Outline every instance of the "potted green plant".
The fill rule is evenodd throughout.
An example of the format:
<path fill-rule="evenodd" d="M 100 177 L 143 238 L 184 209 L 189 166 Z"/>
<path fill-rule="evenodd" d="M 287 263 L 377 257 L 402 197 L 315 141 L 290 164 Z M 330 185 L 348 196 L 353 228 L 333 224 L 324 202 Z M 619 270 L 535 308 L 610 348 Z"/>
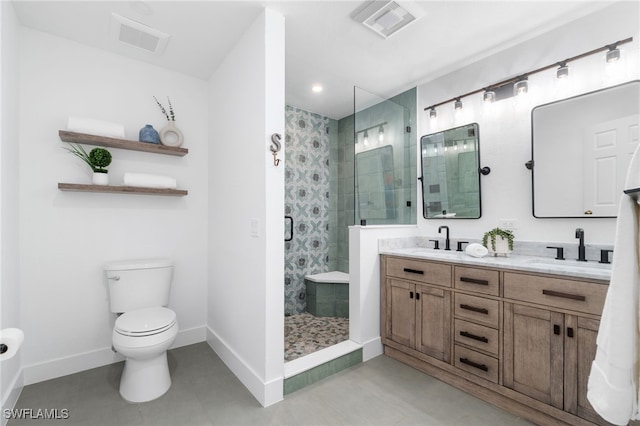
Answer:
<path fill-rule="evenodd" d="M 91 169 L 93 172 L 93 176 L 92 180 L 94 185 L 108 185 L 108 170 L 105 168 L 110 165 L 112 160 L 112 157 L 109 151 L 103 148 L 94 148 L 88 154 L 86 151 L 81 145 L 69 143 L 70 147 L 65 147 L 66 150 L 83 160 Z"/>
<path fill-rule="evenodd" d="M 497 227 L 485 233 L 482 240 L 482 244 L 488 249 L 489 253 L 495 256 L 500 255 L 508 256 L 513 250 L 513 246 L 514 236 L 512 231 L 502 229 Z"/>

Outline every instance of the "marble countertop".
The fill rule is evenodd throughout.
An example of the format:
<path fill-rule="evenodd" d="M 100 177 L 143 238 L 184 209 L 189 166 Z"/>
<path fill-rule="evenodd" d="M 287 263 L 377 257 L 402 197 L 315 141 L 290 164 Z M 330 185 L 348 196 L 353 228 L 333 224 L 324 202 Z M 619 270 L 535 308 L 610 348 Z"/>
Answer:
<path fill-rule="evenodd" d="M 611 277 L 611 264 L 601 264 L 596 261 L 580 262 L 573 260 L 557 260 L 553 258 L 516 254 L 512 254 L 508 257 L 501 256 L 497 257 L 487 255 L 487 256 L 479 258 L 471 256 L 463 252 L 438 250 L 422 247 L 381 247 L 378 253 L 382 254 L 400 256 L 420 259 L 450 262 L 473 266 L 493 267 L 510 270 L 543 273 L 587 279 L 609 281 Z"/>

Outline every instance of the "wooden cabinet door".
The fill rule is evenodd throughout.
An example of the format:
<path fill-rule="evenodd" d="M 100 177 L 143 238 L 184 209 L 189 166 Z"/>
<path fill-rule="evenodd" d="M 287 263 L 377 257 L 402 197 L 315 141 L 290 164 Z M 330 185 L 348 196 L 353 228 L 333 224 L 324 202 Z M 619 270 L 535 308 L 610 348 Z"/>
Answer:
<path fill-rule="evenodd" d="M 552 311 L 509 303 L 505 303 L 504 312 L 504 385 L 512 389 L 560 409 L 563 409 L 563 363 L 564 315 Z"/>
<path fill-rule="evenodd" d="M 435 358 L 450 363 L 451 355 L 451 292 L 439 288 L 416 285 L 416 349 L 426 354 Z"/>
<path fill-rule="evenodd" d="M 612 424 L 602 419 L 592 407 L 587 398 L 587 386 L 592 362 L 595 358 L 597 346 L 596 341 L 600 321 L 577 316 L 565 315 L 565 356 L 564 361 L 565 383 L 565 410 L 580 417 L 599 425 L 607 426 Z"/>
<path fill-rule="evenodd" d="M 415 348 L 415 284 L 393 279 L 389 279 L 387 287 L 386 310 L 387 308 L 387 335 L 391 340 L 411 348 Z"/>

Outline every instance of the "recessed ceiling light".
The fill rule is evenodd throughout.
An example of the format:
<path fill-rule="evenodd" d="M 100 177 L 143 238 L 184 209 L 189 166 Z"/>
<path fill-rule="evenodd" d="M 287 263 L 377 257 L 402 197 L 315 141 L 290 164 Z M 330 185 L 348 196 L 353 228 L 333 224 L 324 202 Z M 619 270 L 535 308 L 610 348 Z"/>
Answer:
<path fill-rule="evenodd" d="M 319 84 L 316 84 L 312 86 L 312 91 L 315 93 L 319 93 L 323 91 L 323 87 Z"/>

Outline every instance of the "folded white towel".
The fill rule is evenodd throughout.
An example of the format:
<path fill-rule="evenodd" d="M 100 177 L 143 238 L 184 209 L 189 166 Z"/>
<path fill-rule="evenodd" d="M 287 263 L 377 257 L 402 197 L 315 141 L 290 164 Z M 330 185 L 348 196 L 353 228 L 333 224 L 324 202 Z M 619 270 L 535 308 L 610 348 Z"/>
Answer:
<path fill-rule="evenodd" d="M 487 256 L 488 252 L 487 248 L 480 244 L 476 243 L 472 243 L 467 246 L 465 250 L 466 254 L 475 257 L 482 257 Z"/>
<path fill-rule="evenodd" d="M 124 126 L 120 124 L 108 122 L 100 120 L 80 117 L 69 117 L 68 119 L 67 130 L 75 132 L 117 138 L 125 138 Z"/>
<path fill-rule="evenodd" d="M 176 189 L 177 185 L 176 179 L 166 176 L 150 174 L 125 172 L 123 181 L 126 186 L 154 188 L 163 188 Z"/>

